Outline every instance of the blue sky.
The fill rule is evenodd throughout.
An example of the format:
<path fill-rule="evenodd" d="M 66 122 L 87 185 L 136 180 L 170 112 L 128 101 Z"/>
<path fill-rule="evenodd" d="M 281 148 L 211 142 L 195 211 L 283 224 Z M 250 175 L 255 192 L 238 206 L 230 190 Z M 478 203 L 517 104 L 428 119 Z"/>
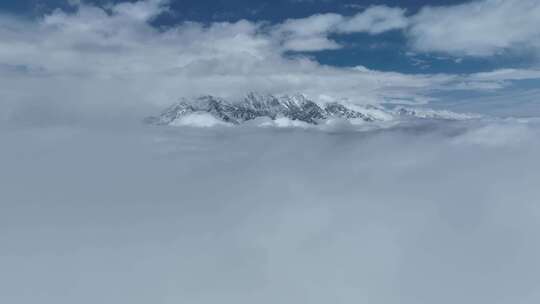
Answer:
<path fill-rule="evenodd" d="M 476 99 L 496 100 L 497 106 L 503 100 L 518 105 L 511 114 L 527 114 L 537 105 L 538 97 L 535 90 L 540 84 L 540 3 L 535 0 L 414 1 L 410 0 L 364 1 L 340 0 L 277 0 L 273 1 L 221 0 L 141 0 L 137 1 L 73 0 L 20 0 L 0 2 L 0 27 L 5 51 L 0 56 L 0 71 L 10 80 L 9 73 L 51 75 L 48 79 L 70 75 L 84 75 L 95 78 L 84 83 L 99 83 L 93 79 L 106 76 L 116 80 L 144 81 L 145 73 L 156 73 L 164 77 L 155 86 L 161 88 L 159 102 L 163 103 L 181 94 L 192 95 L 208 92 L 223 95 L 237 95 L 247 88 L 275 93 L 298 91 L 310 93 L 315 99 L 345 98 L 360 102 L 401 102 L 439 106 L 462 104 L 455 99 L 473 104 Z M 24 44 L 26 56 L 17 56 Z"/>
<path fill-rule="evenodd" d="M 437 54 L 416 54 L 412 57 L 408 51 L 407 41 L 402 32 L 391 31 L 380 35 L 373 35 L 362 33 L 336 35 L 334 39 L 343 42 L 344 48 L 336 50 L 328 50 L 306 54 L 325 64 L 339 66 L 352 66 L 361 65 L 373 69 L 388 71 L 399 71 L 409 73 L 466 73 L 492 70 L 500 67 L 511 68 L 522 68 L 528 66 L 534 58 L 528 54 L 481 57 L 465 57 L 456 62 L 455 58 Z M 241 19 L 278 23 L 290 18 L 303 18 L 322 13 L 336 13 L 350 16 L 365 8 L 376 5 L 405 8 L 408 15 L 413 15 L 426 6 L 450 6 L 466 3 L 471 1 L 441 0 L 429 1 L 401 0 L 358 1 L 348 0 L 196 0 L 173 0 L 170 4 L 171 11 L 153 21 L 156 26 L 168 26 L 187 21 L 193 21 L 207 23 L 224 21 L 233 22 Z M 0 9 L 6 12 L 35 18 L 58 8 L 66 10 L 73 9 L 65 0 L 20 0 L 16 1 L 3 1 L 0 5 Z M 113 3 L 126 2 L 119 0 L 88 0 L 85 2 L 103 6 Z"/>
<path fill-rule="evenodd" d="M 300 18 L 323 12 L 351 13 L 352 9 L 378 5 L 397 6 L 407 8 L 412 14 L 427 5 L 453 5 L 468 2 L 463 0 L 435 0 L 429 1 L 407 0 L 371 0 L 365 1 L 341 0 L 217 0 L 173 0 L 170 5 L 178 19 L 208 22 L 218 20 L 234 21 L 236 19 L 244 18 L 253 20 L 262 19 L 277 22 L 289 18 Z M 16 1 L 1 1 L 0 6 L 3 10 L 19 14 L 33 15 L 59 7 L 64 8 L 70 7 L 65 0 L 18 0 Z M 87 0 L 86 3 L 102 4 L 127 2 L 122 0 Z M 137 2 L 133 0 L 129 2 Z"/>

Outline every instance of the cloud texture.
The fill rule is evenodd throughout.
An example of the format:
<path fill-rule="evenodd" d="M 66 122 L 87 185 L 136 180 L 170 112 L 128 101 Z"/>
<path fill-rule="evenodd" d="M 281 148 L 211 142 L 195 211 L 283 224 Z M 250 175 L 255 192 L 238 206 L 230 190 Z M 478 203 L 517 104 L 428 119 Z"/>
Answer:
<path fill-rule="evenodd" d="M 167 1 L 145 0 L 131 3 L 121 3 L 104 8 L 77 2 L 75 12 L 56 11 L 37 20 L 28 20 L 7 16 L 0 16 L 0 80 L 5 88 L 0 92 L 3 108 L 0 119 L 44 123 L 82 119 L 87 116 L 106 117 L 148 115 L 150 106 L 168 104 L 180 97 L 207 94 L 229 97 L 239 96 L 250 90 L 271 93 L 305 93 L 315 99 L 322 100 L 347 98 L 355 103 L 376 103 L 392 101 L 415 103 L 425 103 L 433 100 L 432 92 L 456 89 L 469 90 L 496 90 L 507 87 L 519 73 L 519 79 L 538 78 L 538 70 L 514 70 L 494 71 L 489 78 L 480 75 L 420 74 L 415 75 L 369 70 L 363 67 L 342 68 L 322 65 L 309 57 L 296 53 L 291 54 L 289 50 L 316 50 L 342 47 L 327 36 L 333 33 L 365 32 L 375 34 L 389 30 L 409 28 L 410 19 L 402 9 L 375 6 L 348 17 L 335 14 L 316 15 L 272 25 L 241 20 L 234 22 L 204 24 L 188 22 L 164 28 L 157 28 L 148 24 L 158 15 L 168 13 Z M 411 29 L 420 28 L 416 20 Z M 428 14 L 428 9 L 418 16 Z"/>
<path fill-rule="evenodd" d="M 487 56 L 509 52 L 533 52 L 538 53 L 540 49 L 540 3 L 535 0 L 483 0 L 468 2 L 460 5 L 444 7 L 427 7 L 411 18 L 412 24 L 408 33 L 414 47 L 422 51 L 434 51 L 456 55 Z"/>
<path fill-rule="evenodd" d="M 379 304 L 455 303 L 534 304 L 540 300 L 540 247 L 537 241 L 540 218 L 538 181 L 539 177 L 540 130 L 537 124 L 506 121 L 447 124 L 424 124 L 378 132 L 287 130 L 251 128 L 180 129 L 96 128 L 29 128 L 0 131 L 3 147 L 0 151 L 0 241 L 0 302 L 17 304 L 44 303 L 185 303 L 202 304 L 225 303 L 368 303 Z"/>
<path fill-rule="evenodd" d="M 320 100 L 347 98 L 354 103 L 374 103 L 397 100 L 415 103 L 433 101 L 431 93 L 464 90 L 498 92 L 519 80 L 538 79 L 540 73 L 536 68 L 508 69 L 462 75 L 414 75 L 370 70 L 363 67 L 340 68 L 322 65 L 309 57 L 293 52 L 343 47 L 330 38 L 336 34 L 360 32 L 374 35 L 389 30 L 403 30 L 413 36 L 415 48 L 439 52 L 438 38 L 463 43 L 460 26 L 430 33 L 424 25 L 432 23 L 437 30 L 445 19 L 455 23 L 454 11 L 468 14 L 467 6 L 439 9 L 443 20 L 430 19 L 431 7 L 412 17 L 400 8 L 372 7 L 351 16 L 328 14 L 270 24 L 244 21 L 205 24 L 189 22 L 159 29 L 149 24 L 167 9 L 167 1 L 147 0 L 101 7 L 70 0 L 75 12 L 56 11 L 35 21 L 0 15 L 0 123 L 0 159 L 0 302 L 13 304 L 178 303 L 203 304 L 226 303 L 343 303 L 398 304 L 441 303 L 537 304 L 540 300 L 539 226 L 540 132 L 539 120 L 494 119 L 453 123 L 424 121 L 366 133 L 341 125 L 322 130 L 291 128 L 153 128 L 141 125 L 138 119 L 182 96 L 212 94 L 233 98 L 250 90 L 272 93 L 302 92 Z M 495 53 L 532 34 L 502 35 L 506 42 L 494 42 L 490 37 L 469 46 L 457 43 L 450 53 L 478 56 Z M 505 6 L 502 2 L 485 0 L 466 5 Z M 196 117 L 196 123 L 209 126 L 208 117 Z M 539 93 L 535 91 L 521 99 L 533 100 Z M 532 15 L 536 3 L 525 1 Z M 509 11 L 527 8 L 516 3 Z M 491 16 L 487 8 L 481 13 Z"/>

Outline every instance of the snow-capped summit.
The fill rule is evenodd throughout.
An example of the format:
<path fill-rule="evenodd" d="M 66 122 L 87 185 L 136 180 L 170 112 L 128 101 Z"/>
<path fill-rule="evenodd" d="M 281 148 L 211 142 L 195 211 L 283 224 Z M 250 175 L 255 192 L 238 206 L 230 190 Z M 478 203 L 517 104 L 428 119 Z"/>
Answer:
<path fill-rule="evenodd" d="M 455 120 L 460 120 L 477 118 L 477 116 L 446 111 L 440 111 L 425 109 L 398 108 L 391 110 L 375 105 L 352 105 L 336 102 L 318 104 L 302 94 L 290 95 L 281 95 L 281 96 L 251 92 L 238 101 L 232 102 L 219 97 L 208 95 L 190 99 L 182 99 L 162 112 L 159 116 L 147 118 L 146 122 L 159 125 L 198 125 L 231 124 L 235 125 L 260 118 L 275 121 L 285 119 L 313 125 L 318 125 L 332 119 L 365 122 L 387 121 L 408 118 Z"/>

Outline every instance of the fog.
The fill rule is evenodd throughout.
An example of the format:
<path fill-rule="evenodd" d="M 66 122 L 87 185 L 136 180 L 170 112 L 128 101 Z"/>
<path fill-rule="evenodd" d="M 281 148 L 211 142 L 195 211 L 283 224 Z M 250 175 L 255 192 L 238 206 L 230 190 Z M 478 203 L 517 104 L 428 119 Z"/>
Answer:
<path fill-rule="evenodd" d="M 347 15 L 324 11 L 300 18 L 287 11 L 275 22 L 254 17 L 223 22 L 209 18 L 218 7 L 208 9 L 209 23 L 181 19 L 185 12 L 174 12 L 171 0 L 153 0 L 96 2 L 69 0 L 63 9 L 55 9 L 53 1 L 36 1 L 35 18 L 0 11 L 0 304 L 328 304 L 535 304 L 540 303 L 540 186 L 540 120 L 532 118 L 539 116 L 538 25 L 540 8 L 534 0 L 486 1 L 409 11 L 406 7 L 379 5 L 353 8 Z M 180 98 L 210 94 L 236 100 L 250 91 L 273 94 L 303 94 L 318 102 L 342 101 L 353 104 L 424 106 L 501 117 L 459 122 L 424 121 L 384 124 L 384 128 L 335 123 L 319 127 L 284 127 L 283 123 L 202 128 L 144 126 L 141 118 L 155 114 Z M 341 67 L 318 61 L 317 51 L 346 51 Z M 377 70 L 377 61 L 361 54 L 369 48 L 376 54 L 397 53 L 383 64 L 388 70 Z M 359 35 L 368 35 L 378 43 L 361 45 L 355 42 Z M 414 67 L 423 73 L 405 72 Z"/>
<path fill-rule="evenodd" d="M 153 127 L 136 124 L 123 127 L 73 125 L 4 127 L 0 133 L 0 303 L 46 303 L 194 303 L 368 303 L 372 304 L 415 303 L 538 303 L 540 299 L 540 245 L 538 241 L 540 188 L 540 135 L 538 123 L 512 120 L 471 122 L 425 123 L 364 132 L 349 128 L 313 129 L 290 128 L 222 127 L 204 129 Z"/>

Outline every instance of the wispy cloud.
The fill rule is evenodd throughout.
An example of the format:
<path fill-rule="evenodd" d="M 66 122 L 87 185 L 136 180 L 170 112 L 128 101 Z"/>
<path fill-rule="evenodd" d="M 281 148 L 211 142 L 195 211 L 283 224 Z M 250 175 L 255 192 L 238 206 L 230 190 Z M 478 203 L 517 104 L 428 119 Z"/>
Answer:
<path fill-rule="evenodd" d="M 434 7 L 425 7 L 418 14 L 411 17 L 411 25 L 407 33 L 414 48 L 420 51 L 432 51 L 456 55 L 483 56 L 489 56 L 506 52 L 520 52 L 531 50 L 538 52 L 540 48 L 540 3 L 535 0 L 478 0 L 459 5 Z"/>
<path fill-rule="evenodd" d="M 342 47 L 337 43 L 328 37 L 333 34 L 367 33 L 373 35 L 382 33 L 388 31 L 402 29 L 407 27 L 408 21 L 405 15 L 406 10 L 398 8 L 392 8 L 385 6 L 372 6 L 350 17 L 332 13 L 315 15 L 305 18 L 287 20 L 282 24 L 275 26 L 275 31 L 283 41 L 283 48 L 295 51 L 318 51 L 328 49 L 336 49 Z"/>
<path fill-rule="evenodd" d="M 62 113 L 70 113 L 75 116 L 91 113 L 102 116 L 97 109 L 120 115 L 154 105 L 168 104 L 180 97 L 207 94 L 229 97 L 241 95 L 250 90 L 271 93 L 304 93 L 315 99 L 344 98 L 356 103 L 377 103 L 395 100 L 419 103 L 433 101 L 432 92 L 458 89 L 475 91 L 498 90 L 512 85 L 512 81 L 539 78 L 538 70 L 504 70 L 475 75 L 427 74 L 408 74 L 370 70 L 363 67 L 343 68 L 322 65 L 309 57 L 289 53 L 290 49 L 305 50 L 340 46 L 327 37 L 333 32 L 362 31 L 376 33 L 406 26 L 403 10 L 378 7 L 371 7 L 352 17 L 345 17 L 335 14 L 319 15 L 272 24 L 242 20 L 235 22 L 218 22 L 207 24 L 187 22 L 164 28 L 156 28 L 148 24 L 153 18 L 168 11 L 167 1 L 146 0 L 130 3 L 119 3 L 105 9 L 84 3 L 78 4 L 75 12 L 55 11 L 36 20 L 26 20 L 4 16 L 0 16 L 0 78 L 4 88 L 0 93 L 3 103 L 2 116 L 30 120 L 50 120 Z M 38 107 L 39 111 L 29 110 Z"/>

